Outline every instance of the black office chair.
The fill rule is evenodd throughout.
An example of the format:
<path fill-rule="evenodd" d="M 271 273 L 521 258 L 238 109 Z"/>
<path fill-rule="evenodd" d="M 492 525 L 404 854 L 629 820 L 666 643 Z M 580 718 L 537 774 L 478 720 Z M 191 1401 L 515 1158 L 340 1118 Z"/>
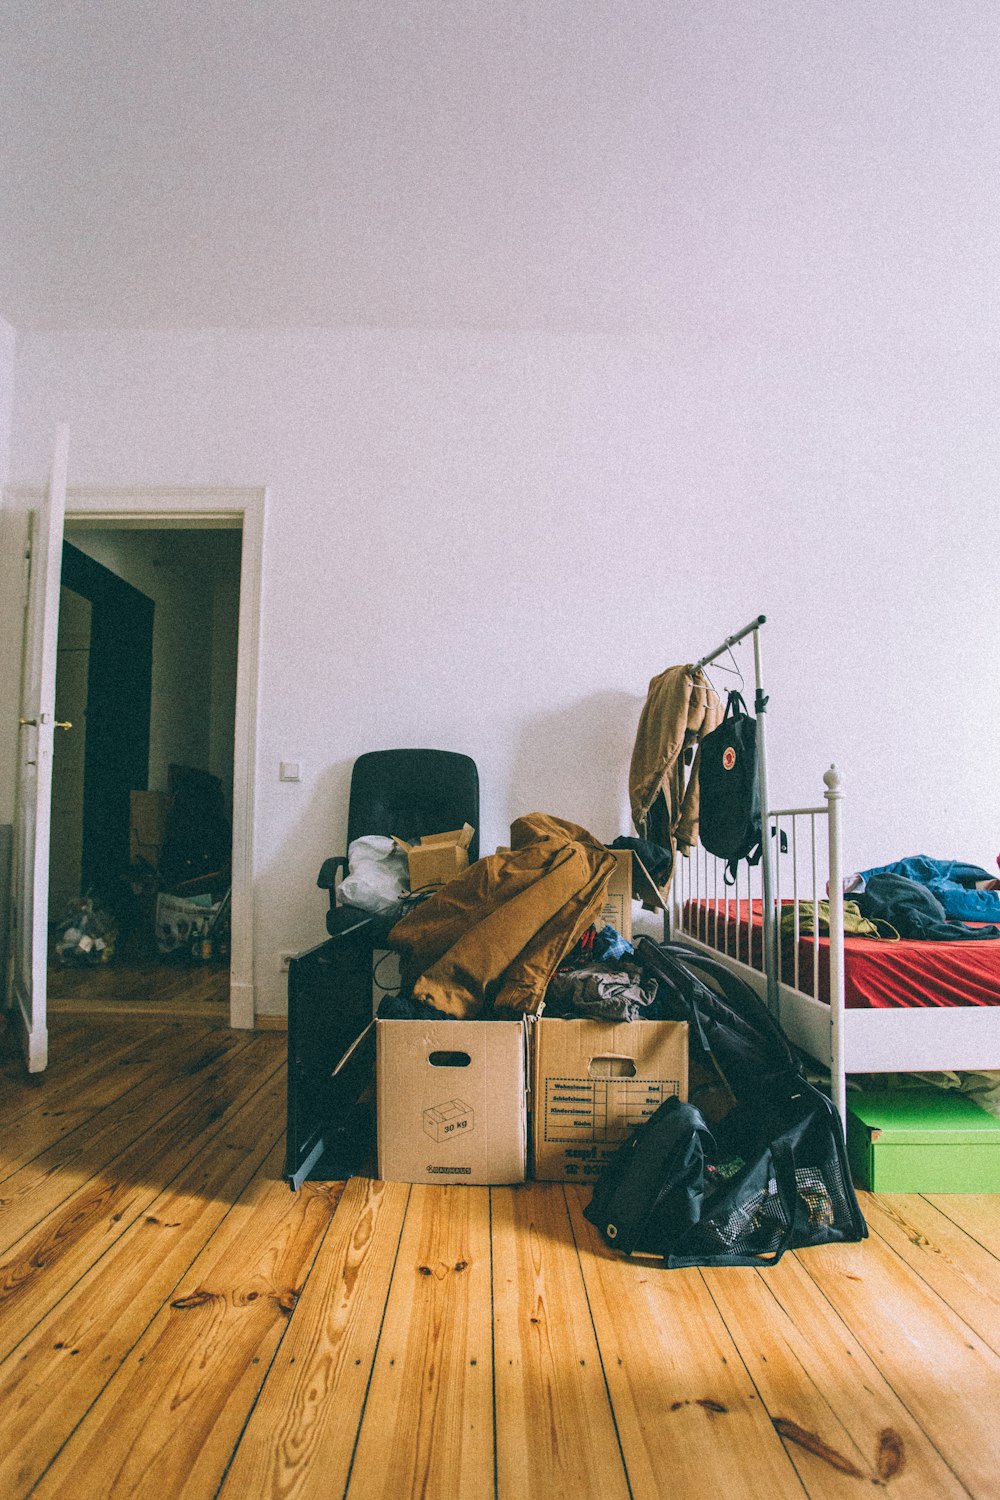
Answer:
<path fill-rule="evenodd" d="M 479 857 L 479 784 L 477 766 L 470 757 L 455 752 L 421 749 L 371 751 L 359 757 L 353 766 L 348 811 L 347 844 L 365 835 L 394 835 L 412 844 L 423 836 L 458 829 L 468 822 L 475 830 L 469 849 L 470 864 Z M 336 904 L 337 885 L 349 866 L 346 855 L 325 859 L 318 877 L 317 886 L 330 892 L 330 906 L 325 919 L 328 932 L 334 937 L 362 921 L 370 921 L 372 914 Z"/>
<path fill-rule="evenodd" d="M 349 906 L 336 906 L 336 884 L 347 868 L 346 856 L 325 860 L 317 884 L 331 893 L 326 922 L 329 939 L 290 961 L 288 993 L 288 1102 L 285 1178 L 294 1188 L 307 1178 L 334 1180 L 368 1169 L 374 1132 L 370 1100 L 375 1050 L 370 1027 L 373 999 L 372 955 L 384 942 L 399 912 L 377 914 Z M 348 814 L 347 842 L 369 834 L 395 835 L 410 843 L 427 834 L 445 832 L 470 824 L 476 831 L 469 850 L 470 862 L 479 856 L 479 793 L 477 768 L 469 757 L 452 752 L 425 750 L 392 750 L 362 754 L 353 767 Z"/>

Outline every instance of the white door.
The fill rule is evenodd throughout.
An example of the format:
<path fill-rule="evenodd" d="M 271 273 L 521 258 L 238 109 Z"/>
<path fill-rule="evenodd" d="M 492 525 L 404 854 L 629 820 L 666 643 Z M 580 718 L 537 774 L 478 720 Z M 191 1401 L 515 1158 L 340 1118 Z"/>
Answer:
<path fill-rule="evenodd" d="M 30 558 L 25 614 L 19 742 L 19 764 L 14 861 L 14 958 L 13 999 L 28 1069 L 33 1074 L 47 1067 L 46 983 L 48 924 L 48 875 L 58 616 L 69 435 L 67 424 L 57 428 L 55 451 L 46 497 L 30 517 Z"/>

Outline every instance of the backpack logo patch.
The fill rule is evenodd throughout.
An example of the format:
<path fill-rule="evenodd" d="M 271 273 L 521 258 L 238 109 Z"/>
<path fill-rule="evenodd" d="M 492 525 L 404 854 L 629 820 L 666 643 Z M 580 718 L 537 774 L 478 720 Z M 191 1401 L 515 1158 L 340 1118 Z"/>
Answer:
<path fill-rule="evenodd" d="M 736 766 L 736 752 L 734 747 L 730 746 L 725 749 L 721 762 L 723 770 L 730 771 Z"/>

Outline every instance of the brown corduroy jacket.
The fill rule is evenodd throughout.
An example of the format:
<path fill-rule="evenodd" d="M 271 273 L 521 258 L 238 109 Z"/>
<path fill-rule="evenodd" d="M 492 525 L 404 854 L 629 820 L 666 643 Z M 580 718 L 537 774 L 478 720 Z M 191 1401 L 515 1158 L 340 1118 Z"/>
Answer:
<path fill-rule="evenodd" d="M 614 856 L 581 827 L 544 814 L 532 814 L 516 820 L 511 829 L 511 848 L 480 859 L 395 924 L 388 942 L 401 953 L 401 990 L 447 1014 L 469 1019 L 487 1011 L 533 1013 L 539 1008 L 547 985 L 558 964 L 600 912 L 615 863 Z"/>
<path fill-rule="evenodd" d="M 689 666 L 673 666 L 651 680 L 639 722 L 629 771 L 629 792 L 633 823 L 640 836 L 686 854 L 697 840 L 699 801 L 696 761 L 685 789 L 683 778 L 683 751 L 697 743 L 721 722 L 723 707 L 703 671 L 693 672 Z"/>

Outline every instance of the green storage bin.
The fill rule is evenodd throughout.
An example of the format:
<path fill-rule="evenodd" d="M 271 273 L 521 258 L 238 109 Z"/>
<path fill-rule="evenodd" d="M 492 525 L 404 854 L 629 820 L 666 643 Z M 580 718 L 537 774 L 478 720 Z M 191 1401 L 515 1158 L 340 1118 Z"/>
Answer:
<path fill-rule="evenodd" d="M 962 1193 L 1000 1193 L 1000 1120 L 957 1091 L 929 1087 L 876 1090 L 848 1094 L 848 1154 L 855 1185 L 878 1192 Z"/>

